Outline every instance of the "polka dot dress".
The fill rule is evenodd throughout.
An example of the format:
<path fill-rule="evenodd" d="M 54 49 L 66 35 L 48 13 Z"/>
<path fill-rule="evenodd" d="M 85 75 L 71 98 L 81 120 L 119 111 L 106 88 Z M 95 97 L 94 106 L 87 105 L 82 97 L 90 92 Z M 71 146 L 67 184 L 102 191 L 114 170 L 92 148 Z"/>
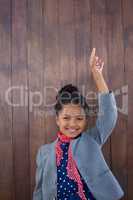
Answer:
<path fill-rule="evenodd" d="M 70 178 L 68 174 L 67 168 L 68 166 L 68 157 L 70 142 L 60 142 L 59 144 L 62 151 L 62 154 L 60 154 L 60 158 L 57 159 L 57 199 L 60 200 L 96 200 L 91 193 L 82 177 L 77 169 L 75 170 L 77 171 L 80 178 L 80 185 L 82 185 L 81 190 L 83 191 L 81 192 L 80 190 L 80 193 L 83 195 L 79 195 L 79 191 L 78 185 L 76 181 L 75 180 Z"/>
<path fill-rule="evenodd" d="M 76 182 L 75 182 L 68 177 L 66 167 L 67 167 L 68 155 L 68 151 L 69 143 L 63 143 L 62 142 L 61 147 L 63 151 L 63 158 L 61 160 L 60 164 L 57 168 L 57 194 L 58 200 L 66 200 L 70 199 L 81 200 L 79 196 L 78 196 L 76 192 L 77 192 L 78 189 L 77 186 Z"/>

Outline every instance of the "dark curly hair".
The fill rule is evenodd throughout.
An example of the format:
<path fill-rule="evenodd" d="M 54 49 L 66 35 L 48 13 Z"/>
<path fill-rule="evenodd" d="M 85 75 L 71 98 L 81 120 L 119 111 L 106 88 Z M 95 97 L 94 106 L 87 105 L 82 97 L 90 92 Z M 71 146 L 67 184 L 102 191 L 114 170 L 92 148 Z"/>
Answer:
<path fill-rule="evenodd" d="M 72 103 L 73 104 L 79 104 L 84 110 L 87 118 L 89 112 L 89 108 L 87 103 L 85 97 L 82 96 L 77 87 L 72 85 L 73 84 L 70 84 L 63 86 L 59 91 L 56 97 L 56 103 L 54 107 L 54 108 L 56 112 L 57 117 L 59 113 L 62 110 L 63 106 L 64 105 Z"/>

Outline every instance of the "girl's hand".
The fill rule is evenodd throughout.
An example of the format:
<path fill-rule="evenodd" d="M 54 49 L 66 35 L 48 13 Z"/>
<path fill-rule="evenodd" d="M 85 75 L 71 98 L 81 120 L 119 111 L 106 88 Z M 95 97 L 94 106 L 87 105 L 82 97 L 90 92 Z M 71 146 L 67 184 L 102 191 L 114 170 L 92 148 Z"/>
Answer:
<path fill-rule="evenodd" d="M 103 60 L 99 58 L 99 57 L 95 55 L 96 51 L 96 48 L 93 48 L 90 58 L 89 62 L 91 70 L 91 71 L 93 74 L 94 76 L 95 74 L 95 73 L 100 75 L 101 73 L 102 75 L 102 69 L 103 71 L 104 64 Z"/>
<path fill-rule="evenodd" d="M 93 74 L 93 77 L 96 85 L 99 92 L 108 92 L 109 90 L 107 85 L 104 79 L 102 72 L 104 66 L 104 62 L 101 60 L 103 59 L 101 59 L 95 55 L 96 50 L 97 49 L 93 48 L 90 58 L 89 62 L 92 74 Z"/>

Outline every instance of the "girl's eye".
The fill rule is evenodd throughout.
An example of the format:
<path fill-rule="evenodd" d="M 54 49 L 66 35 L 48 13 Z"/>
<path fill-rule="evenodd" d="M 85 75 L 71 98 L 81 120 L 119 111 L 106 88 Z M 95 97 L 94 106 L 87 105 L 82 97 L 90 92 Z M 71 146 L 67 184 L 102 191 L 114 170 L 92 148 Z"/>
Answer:
<path fill-rule="evenodd" d="M 77 120 L 81 120 L 79 121 L 83 120 L 83 118 L 79 118 L 81 117 L 77 118 Z"/>
<path fill-rule="evenodd" d="M 69 117 L 65 117 L 62 119 L 67 120 L 69 119 Z"/>

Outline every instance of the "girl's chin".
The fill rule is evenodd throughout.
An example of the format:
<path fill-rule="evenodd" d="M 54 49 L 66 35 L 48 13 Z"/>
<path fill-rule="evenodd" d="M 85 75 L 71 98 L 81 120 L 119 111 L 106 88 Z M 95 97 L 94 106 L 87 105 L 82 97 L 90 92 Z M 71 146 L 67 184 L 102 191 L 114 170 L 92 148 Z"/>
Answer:
<path fill-rule="evenodd" d="M 74 134 L 75 133 L 69 134 L 65 133 L 67 134 L 63 134 L 69 137 L 75 138 L 76 137 L 79 135 L 80 135 L 80 133 Z"/>

